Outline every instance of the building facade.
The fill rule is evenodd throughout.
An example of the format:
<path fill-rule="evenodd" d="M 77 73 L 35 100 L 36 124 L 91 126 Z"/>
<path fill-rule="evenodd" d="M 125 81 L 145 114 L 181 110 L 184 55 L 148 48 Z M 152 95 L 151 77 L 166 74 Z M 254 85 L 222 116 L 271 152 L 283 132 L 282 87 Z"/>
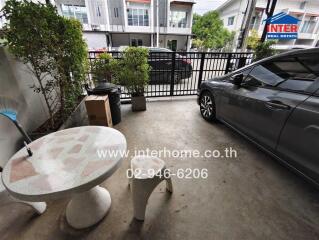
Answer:
<path fill-rule="evenodd" d="M 173 50 L 184 51 L 189 50 L 191 43 L 191 34 L 194 0 L 157 0 L 128 0 L 55 0 L 58 11 L 61 15 L 78 19 L 83 24 L 84 36 L 89 46 L 90 50 L 95 50 L 123 46 L 157 46 L 157 31 L 159 31 L 159 47 L 169 48 Z M 157 25 L 157 18 L 159 22 Z"/>
<path fill-rule="evenodd" d="M 285 50 L 285 49 L 300 48 L 306 48 L 319 46 L 319 0 L 278 0 L 277 3 L 274 14 L 284 12 L 299 19 L 298 35 L 298 39 L 290 40 L 279 40 L 275 46 L 275 48 Z M 235 31 L 236 33 L 235 41 L 237 41 L 243 26 L 244 17 L 247 10 L 248 0 L 229 0 L 216 9 L 220 14 L 226 28 L 231 31 Z M 261 37 L 265 25 L 263 20 L 267 18 L 265 11 L 268 0 L 257 0 L 250 26 L 250 30 L 256 30 Z"/>

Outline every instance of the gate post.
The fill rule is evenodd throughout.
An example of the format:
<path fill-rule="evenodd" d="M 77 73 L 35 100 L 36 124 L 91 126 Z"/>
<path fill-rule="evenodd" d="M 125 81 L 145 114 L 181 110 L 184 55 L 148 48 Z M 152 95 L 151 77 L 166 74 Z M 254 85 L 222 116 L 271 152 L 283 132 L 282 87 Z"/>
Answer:
<path fill-rule="evenodd" d="M 237 69 L 244 67 L 246 64 L 247 57 L 246 56 L 242 56 L 242 54 L 239 59 L 238 65 Z"/>
<path fill-rule="evenodd" d="M 229 70 L 231 62 L 232 57 L 232 53 L 228 53 L 228 56 L 226 65 L 225 74 L 229 73 Z"/>
<path fill-rule="evenodd" d="M 199 88 L 201 84 L 203 76 L 203 71 L 205 59 L 205 53 L 203 52 L 202 51 L 201 56 L 200 68 L 199 72 L 198 87 Z"/>
<path fill-rule="evenodd" d="M 172 65 L 171 74 L 170 89 L 170 96 L 173 96 L 174 94 L 174 90 L 175 70 L 176 53 L 176 52 L 175 50 L 172 55 Z"/>

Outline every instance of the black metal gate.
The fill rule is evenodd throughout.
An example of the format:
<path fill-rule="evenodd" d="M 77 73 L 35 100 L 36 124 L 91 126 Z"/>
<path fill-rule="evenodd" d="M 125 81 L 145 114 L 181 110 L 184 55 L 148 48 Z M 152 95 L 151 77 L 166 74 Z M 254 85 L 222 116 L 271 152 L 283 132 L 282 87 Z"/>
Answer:
<path fill-rule="evenodd" d="M 166 51 L 156 52 L 150 51 L 148 61 L 151 67 L 149 84 L 145 90 L 145 97 L 152 97 L 182 96 L 191 95 L 196 95 L 198 87 L 201 83 L 203 81 L 226 74 L 251 63 L 253 57 L 253 53 L 242 53 L 230 52 L 226 53 L 216 52 L 170 52 Z M 89 58 L 90 64 L 96 57 L 97 59 L 101 52 L 89 52 Z M 121 98 L 126 99 L 131 98 L 123 86 Z M 121 53 L 119 52 L 109 52 L 115 58 L 121 58 Z M 91 79 L 91 74 L 88 75 Z"/>

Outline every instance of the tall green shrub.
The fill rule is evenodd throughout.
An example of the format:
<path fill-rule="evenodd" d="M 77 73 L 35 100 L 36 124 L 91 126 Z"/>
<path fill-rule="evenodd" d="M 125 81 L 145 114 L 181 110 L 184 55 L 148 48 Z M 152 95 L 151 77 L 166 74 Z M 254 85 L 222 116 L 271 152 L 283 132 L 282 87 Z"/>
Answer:
<path fill-rule="evenodd" d="M 118 70 L 116 76 L 116 80 L 117 78 L 119 83 L 127 88 L 129 94 L 134 97 L 140 96 L 144 96 L 144 87 L 148 84 L 149 78 L 150 67 L 148 63 L 148 56 L 149 52 L 148 49 L 140 47 L 128 47 L 124 52 L 122 57 L 119 61 L 117 68 Z"/>
<path fill-rule="evenodd" d="M 92 62 L 91 71 L 93 78 L 94 81 L 97 82 L 103 81 L 112 82 L 112 74 L 114 74 L 115 67 L 116 69 L 115 63 L 116 65 L 116 60 L 112 58 L 112 55 L 107 53 L 100 53 L 97 58 Z"/>
<path fill-rule="evenodd" d="M 34 91 L 42 94 L 45 100 L 50 115 L 51 127 L 54 128 L 56 124 L 54 114 L 59 112 L 64 120 L 72 110 L 77 102 L 79 95 L 81 95 L 81 85 L 85 78 L 85 74 L 87 66 L 87 48 L 82 36 L 82 30 L 81 25 L 78 21 L 67 19 L 58 15 L 56 8 L 50 4 L 35 3 L 27 0 L 7 0 L 2 12 L 8 21 L 4 28 L 3 34 L 10 51 L 17 57 L 27 64 L 37 80 L 37 84 L 33 86 Z"/>
<path fill-rule="evenodd" d="M 269 57 L 275 54 L 276 54 L 276 48 L 275 50 L 272 46 L 276 43 L 276 41 L 270 40 L 269 41 L 261 42 L 259 41 L 256 45 L 254 49 L 255 61 L 257 61 L 264 58 Z"/>

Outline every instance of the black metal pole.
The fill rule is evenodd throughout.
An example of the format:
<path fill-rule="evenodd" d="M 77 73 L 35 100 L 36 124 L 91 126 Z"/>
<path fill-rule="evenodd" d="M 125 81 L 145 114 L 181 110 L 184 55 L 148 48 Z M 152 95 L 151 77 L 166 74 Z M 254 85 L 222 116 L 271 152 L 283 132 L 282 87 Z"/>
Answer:
<path fill-rule="evenodd" d="M 173 96 L 174 95 L 174 91 L 175 77 L 175 72 L 176 68 L 175 70 L 176 60 L 176 52 L 175 50 L 172 54 L 172 65 L 171 74 L 170 89 L 170 96 Z"/>
<path fill-rule="evenodd" d="M 273 0 L 268 0 L 267 6 L 265 10 L 266 11 L 267 19 L 273 16 L 274 11 L 277 3 L 277 0 Z M 266 40 L 267 30 L 268 23 L 266 21 L 262 36 L 261 37 L 261 42 L 264 42 Z M 270 5 L 270 1 L 271 1 L 271 8 Z M 270 7 L 270 10 L 269 8 Z"/>
<path fill-rule="evenodd" d="M 199 76 L 198 83 L 198 88 L 200 87 L 201 83 L 203 80 L 203 72 L 204 68 L 205 56 L 205 52 L 203 52 L 201 53 L 200 64 Z"/>
<path fill-rule="evenodd" d="M 28 144 L 30 144 L 32 141 L 30 137 L 28 135 L 24 130 L 20 124 L 16 121 L 13 121 L 15 125 L 20 132 L 24 138 L 25 142 Z"/>

